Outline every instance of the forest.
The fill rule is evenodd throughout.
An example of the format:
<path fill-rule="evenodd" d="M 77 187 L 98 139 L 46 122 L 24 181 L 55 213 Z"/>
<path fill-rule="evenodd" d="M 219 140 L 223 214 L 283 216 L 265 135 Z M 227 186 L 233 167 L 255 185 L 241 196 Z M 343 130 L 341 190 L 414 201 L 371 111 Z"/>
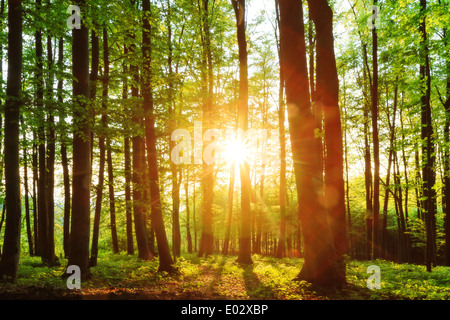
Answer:
<path fill-rule="evenodd" d="M 0 0 L 0 300 L 9 299 L 288 300 L 450 300 L 450 4 L 449 0 L 89 0 Z M 268 306 L 256 305 L 248 312 L 264 312 Z"/>

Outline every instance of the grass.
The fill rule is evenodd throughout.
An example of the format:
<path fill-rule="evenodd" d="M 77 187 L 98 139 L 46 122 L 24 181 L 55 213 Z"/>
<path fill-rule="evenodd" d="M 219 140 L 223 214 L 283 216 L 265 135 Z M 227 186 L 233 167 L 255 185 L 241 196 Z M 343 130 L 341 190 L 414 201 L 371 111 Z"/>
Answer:
<path fill-rule="evenodd" d="M 446 300 L 450 299 L 450 267 L 435 267 L 432 273 L 427 273 L 424 266 L 401 264 L 380 260 L 372 261 L 349 261 L 347 265 L 347 285 L 340 289 L 328 289 L 317 287 L 303 281 L 292 281 L 300 270 L 303 260 L 295 258 L 278 259 L 259 255 L 253 255 L 253 265 L 242 265 L 235 262 L 236 257 L 216 255 L 201 259 L 194 255 L 185 254 L 177 260 L 176 265 L 180 273 L 175 276 L 157 272 L 159 261 L 141 261 L 137 257 L 119 254 L 100 253 L 97 267 L 90 268 L 94 278 L 86 282 L 82 282 L 82 290 L 68 290 L 63 276 L 68 261 L 62 259 L 60 266 L 51 268 L 43 265 L 39 257 L 22 257 L 17 280 L 14 284 L 0 283 L 0 299 L 151 299 L 242 300 L 250 299 L 291 300 L 379 300 L 389 299 Z M 381 289 L 369 290 L 366 285 L 367 278 L 371 275 L 366 272 L 370 265 L 380 266 L 381 276 Z"/>

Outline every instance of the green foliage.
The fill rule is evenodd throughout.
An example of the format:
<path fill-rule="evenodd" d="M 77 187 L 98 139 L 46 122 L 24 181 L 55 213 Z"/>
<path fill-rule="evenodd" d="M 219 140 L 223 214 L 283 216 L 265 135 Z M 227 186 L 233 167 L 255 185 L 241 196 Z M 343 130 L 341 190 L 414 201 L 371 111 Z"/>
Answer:
<path fill-rule="evenodd" d="M 156 260 L 143 261 L 134 256 L 107 253 L 100 251 L 98 265 L 90 269 L 94 277 L 90 280 L 82 283 L 82 289 L 76 292 L 67 289 L 66 281 L 63 277 L 67 261 L 62 258 L 60 266 L 51 268 L 43 265 L 39 257 L 24 257 L 21 262 L 18 279 L 15 284 L 0 283 L 0 297 L 21 297 L 26 296 L 31 299 L 48 298 L 75 298 L 81 295 L 92 298 L 109 297 L 128 299 L 142 298 L 163 299 L 181 298 L 208 299 L 271 299 L 302 300 L 306 299 L 357 300 L 369 299 L 380 300 L 446 300 L 450 299 L 450 280 L 448 276 L 450 268 L 441 266 L 434 268 L 432 273 L 427 273 L 425 267 L 412 264 L 398 264 L 382 260 L 366 261 L 347 261 L 347 277 L 348 283 L 341 288 L 326 288 L 316 287 L 304 281 L 293 281 L 303 264 L 303 259 L 287 258 L 278 259 L 269 256 L 253 255 L 254 265 L 241 265 L 235 262 L 236 256 L 213 255 L 206 258 L 200 258 L 195 254 L 184 254 L 176 261 L 176 267 L 180 270 L 180 275 L 173 276 L 157 272 L 158 265 Z M 366 284 L 369 275 L 366 269 L 372 264 L 380 267 L 381 289 L 368 290 Z"/>

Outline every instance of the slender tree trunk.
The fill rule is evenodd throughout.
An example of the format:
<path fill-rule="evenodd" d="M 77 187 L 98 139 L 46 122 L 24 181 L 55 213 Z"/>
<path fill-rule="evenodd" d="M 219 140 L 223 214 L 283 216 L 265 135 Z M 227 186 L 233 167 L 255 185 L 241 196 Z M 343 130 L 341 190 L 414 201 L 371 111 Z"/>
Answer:
<path fill-rule="evenodd" d="M 126 223 L 127 245 L 127 252 L 130 256 L 134 254 L 133 228 L 132 224 L 133 222 L 131 200 L 131 185 L 132 181 L 131 172 L 131 167 L 130 144 L 130 139 L 127 137 L 124 138 L 125 164 L 125 191 L 126 213 Z"/>
<path fill-rule="evenodd" d="M 422 169 L 424 205 L 423 211 L 425 215 L 426 237 L 425 261 L 428 273 L 432 271 L 432 265 L 436 265 L 436 225 L 435 221 L 436 209 L 436 193 L 434 188 L 435 182 L 435 175 L 434 166 L 435 160 L 433 131 L 431 115 L 430 94 L 431 96 L 431 77 L 429 59 L 429 53 L 426 26 L 426 0 L 420 0 L 422 19 L 419 26 L 421 37 L 421 43 L 423 47 L 421 56 L 422 60 L 420 64 L 420 73 L 421 83 L 425 83 L 425 87 L 422 90 L 421 102 L 422 110 L 421 115 L 422 127 L 421 131 L 422 145 Z"/>
<path fill-rule="evenodd" d="M 110 212 L 110 227 L 113 251 L 115 253 L 119 253 L 119 247 L 117 234 L 115 201 L 114 188 L 114 179 L 112 159 L 111 140 L 108 130 L 108 116 L 107 112 L 108 107 L 109 87 L 109 78 L 110 74 L 109 69 L 109 49 L 107 28 L 106 25 L 103 29 L 103 53 L 104 57 L 103 59 L 104 63 L 103 86 L 103 95 L 104 99 L 103 104 L 103 111 L 102 118 L 103 127 L 106 132 L 104 134 L 106 135 L 105 142 L 108 177 L 109 204 Z"/>
<path fill-rule="evenodd" d="M 70 230 L 70 219 L 71 197 L 70 186 L 69 167 L 67 153 L 67 139 L 65 131 L 65 127 L 61 132 L 60 141 L 61 146 L 60 148 L 61 158 L 61 162 L 63 173 L 64 197 L 63 229 L 63 244 L 64 254 L 66 258 L 69 256 Z M 64 67 L 63 62 L 63 37 L 60 37 L 58 44 L 58 68 L 59 72 L 62 72 Z M 63 103 L 63 81 L 61 77 L 58 81 L 57 92 L 57 99 L 59 104 L 62 105 Z M 65 124 L 66 114 L 61 107 L 60 118 L 60 126 L 64 127 Z"/>
<path fill-rule="evenodd" d="M 203 57 L 201 74 L 202 80 L 202 91 L 204 95 L 203 102 L 203 121 L 204 129 L 208 129 L 213 128 L 213 83 L 214 83 L 212 66 L 211 37 L 209 9 L 209 0 L 201 0 L 200 6 L 202 25 L 201 33 L 202 37 Z M 204 162 L 203 167 L 202 188 L 203 188 L 202 211 L 202 228 L 199 252 L 199 256 L 210 256 L 213 252 L 213 245 L 214 241 L 213 230 L 213 215 L 212 208 L 214 192 L 214 164 Z"/>
<path fill-rule="evenodd" d="M 23 162 L 24 178 L 23 176 L 24 182 L 24 189 L 25 211 L 26 227 L 27 233 L 28 247 L 30 256 L 33 256 L 34 252 L 33 245 L 33 239 L 31 227 L 30 211 L 29 196 L 28 173 L 28 169 L 27 144 L 24 145 L 23 152 Z M 23 130 L 23 140 L 26 141 L 25 127 Z M 23 119 L 21 119 L 21 123 L 23 127 Z"/>
<path fill-rule="evenodd" d="M 372 223 L 373 223 L 372 232 L 372 243 L 371 258 L 375 259 L 380 257 L 380 240 L 379 242 L 380 235 L 379 218 L 380 204 L 379 200 L 380 186 L 380 169 L 379 146 L 378 121 L 378 53 L 377 55 L 378 47 L 378 37 L 375 25 L 372 31 L 372 70 L 373 74 L 372 89 L 372 106 L 371 110 L 372 120 L 372 132 L 374 165 L 373 188 L 373 201 L 372 214 L 373 218 Z M 377 0 L 373 0 L 373 4 L 377 6 Z"/>
<path fill-rule="evenodd" d="M 142 0 L 143 20 L 143 38 L 142 42 L 143 58 L 143 71 L 142 92 L 144 100 L 143 105 L 144 111 L 146 115 L 145 123 L 148 163 L 148 172 L 150 183 L 151 205 L 151 216 L 152 224 L 154 229 L 158 247 L 159 259 L 159 271 L 175 272 L 173 259 L 170 254 L 170 249 L 168 243 L 163 218 L 161 204 L 159 184 L 158 166 L 156 145 L 155 124 L 155 117 L 153 107 L 152 84 L 152 75 L 151 68 L 152 64 L 151 51 L 151 9 L 149 0 Z"/>
<path fill-rule="evenodd" d="M 186 168 L 186 176 L 185 191 L 185 195 L 186 215 L 186 229 L 187 243 L 187 247 L 188 253 L 193 253 L 192 240 L 190 224 L 190 217 L 189 196 L 189 172 L 187 166 Z"/>
<path fill-rule="evenodd" d="M 233 162 L 230 168 L 230 179 L 228 192 L 227 211 L 228 209 L 227 223 L 226 227 L 224 244 L 223 249 L 223 255 L 228 255 L 229 251 L 230 244 L 231 230 L 232 224 L 233 202 L 234 189 L 235 177 L 235 162 Z"/>
<path fill-rule="evenodd" d="M 99 166 L 98 183 L 96 187 L 96 199 L 94 216 L 93 233 L 91 249 L 90 267 L 94 267 L 97 265 L 98 249 L 98 243 L 100 228 L 100 222 L 102 206 L 104 183 L 105 161 L 105 143 L 104 126 L 106 122 L 105 105 L 103 100 L 102 104 L 101 119 L 102 130 L 98 135 L 98 143 L 100 155 L 99 156 Z M 90 77 L 91 83 L 91 100 L 94 104 L 95 102 L 97 87 L 96 82 L 98 78 L 99 54 L 99 38 L 97 33 L 94 29 L 91 33 L 92 53 L 92 58 L 91 67 L 92 69 Z M 92 135 L 91 143 L 94 144 L 94 136 Z M 103 95 L 102 99 L 106 99 L 106 95 Z M 105 73 L 106 71 L 106 65 L 105 67 Z"/>
<path fill-rule="evenodd" d="M 38 134 L 38 158 L 39 164 L 38 189 L 38 210 L 39 246 L 39 253 L 44 263 L 50 263 L 49 250 L 49 230 L 48 212 L 46 192 L 47 191 L 46 184 L 47 180 L 46 177 L 47 173 L 46 160 L 46 148 L 45 144 L 46 132 L 44 109 L 44 86 L 43 53 L 42 32 L 40 28 L 35 32 L 36 54 L 36 77 L 37 81 L 36 90 L 36 104 L 39 116 Z M 36 0 L 36 10 L 42 10 L 42 5 L 41 0 Z"/>
<path fill-rule="evenodd" d="M 237 36 L 239 52 L 239 93 L 238 116 L 238 130 L 242 136 L 237 139 L 242 139 L 248 128 L 248 65 L 246 33 L 246 5 L 245 0 L 232 0 L 234 10 L 236 19 L 237 31 Z M 240 165 L 241 197 L 241 223 L 239 252 L 237 261 L 241 263 L 248 264 L 252 264 L 251 251 L 251 216 L 250 203 L 251 191 L 250 170 L 248 161 L 244 160 Z"/>
<path fill-rule="evenodd" d="M 125 196 L 126 228 L 127 250 L 127 254 L 134 255 L 133 225 L 133 212 L 131 196 L 132 175 L 131 162 L 130 143 L 130 139 L 127 134 L 124 138 L 124 149 L 125 191 Z M 128 101 L 128 79 L 126 76 L 123 82 L 122 97 L 123 101 Z M 123 65 L 123 74 L 127 76 L 128 70 L 126 63 L 125 62 Z M 128 56 L 128 47 L 125 43 L 124 48 L 124 56 Z"/>
<path fill-rule="evenodd" d="M 68 265 L 76 265 L 80 268 L 82 281 L 90 277 L 89 264 L 90 213 L 91 160 L 90 147 L 90 126 L 87 120 L 87 104 L 86 102 L 89 98 L 89 35 L 87 27 L 82 20 L 80 29 L 72 29 L 72 36 L 73 40 L 72 49 L 73 73 L 74 77 L 73 86 L 74 111 L 73 116 L 75 129 L 73 136 L 73 156 L 72 211 L 70 250 L 69 254 Z M 82 9 L 86 4 L 85 0 L 78 0 L 74 2 Z"/>

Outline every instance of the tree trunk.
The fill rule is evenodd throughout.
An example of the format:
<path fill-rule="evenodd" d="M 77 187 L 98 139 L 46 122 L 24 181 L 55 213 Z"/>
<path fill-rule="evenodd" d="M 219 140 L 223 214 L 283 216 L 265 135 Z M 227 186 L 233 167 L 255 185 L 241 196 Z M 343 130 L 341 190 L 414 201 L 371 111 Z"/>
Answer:
<path fill-rule="evenodd" d="M 19 120 L 21 100 L 20 101 L 22 66 L 22 2 L 19 0 L 10 0 L 8 3 L 8 70 L 7 85 L 5 107 L 5 126 L 4 151 L 5 163 L 6 221 L 3 246 L 3 250 L 0 262 L 0 278 L 6 278 L 13 281 L 16 279 L 19 264 L 20 246 L 21 214 L 20 182 L 19 167 Z"/>
<path fill-rule="evenodd" d="M 55 204 L 54 195 L 55 173 L 55 157 L 56 153 L 55 148 L 55 132 L 53 92 L 54 78 L 53 66 L 54 62 L 53 57 L 52 40 L 49 34 L 47 37 L 47 49 L 49 73 L 47 81 L 47 92 L 48 96 L 47 111 L 47 122 L 49 126 L 47 134 L 46 159 L 46 192 L 45 194 L 47 203 L 48 225 L 48 263 L 51 265 L 58 265 L 59 263 L 55 254 L 55 237 L 54 233 L 55 219 L 55 212 L 54 208 Z"/>
<path fill-rule="evenodd" d="M 380 204 L 379 200 L 380 186 L 380 170 L 379 147 L 378 120 L 378 56 L 377 52 L 378 48 L 378 37 L 376 27 L 373 25 L 372 34 L 372 66 L 373 78 L 371 91 L 372 101 L 371 111 L 372 119 L 373 160 L 374 162 L 373 191 L 372 224 L 373 222 L 372 231 L 372 241 L 371 258 L 375 259 L 380 257 L 380 243 L 379 239 L 380 237 L 379 218 Z M 376 7 L 378 0 L 374 0 L 373 3 Z"/>
<path fill-rule="evenodd" d="M 244 139 L 244 135 L 248 128 L 248 63 L 246 33 L 246 5 L 245 0 L 232 0 L 234 10 L 236 19 L 237 31 L 237 37 L 239 52 L 239 92 L 238 115 L 238 132 L 241 136 L 237 139 Z M 247 264 L 252 264 L 251 251 L 251 216 L 250 203 L 251 191 L 250 170 L 248 161 L 246 160 L 239 164 L 241 187 L 241 225 L 239 245 L 239 252 L 237 262 Z"/>
<path fill-rule="evenodd" d="M 230 241 L 232 223 L 233 203 L 234 186 L 235 180 L 235 162 L 233 162 L 230 168 L 230 179 L 228 192 L 227 207 L 228 212 L 226 229 L 225 234 L 225 236 L 223 248 L 223 255 L 228 255 L 229 251 Z"/>
<path fill-rule="evenodd" d="M 187 247 L 188 253 L 193 253 L 192 240 L 190 225 L 190 217 L 189 196 L 189 172 L 187 166 L 186 168 L 186 176 L 185 191 L 185 195 L 186 215 L 186 229 L 187 243 Z"/>
<path fill-rule="evenodd" d="M 90 213 L 90 193 L 91 179 L 90 138 L 91 134 L 89 124 L 87 120 L 87 109 L 88 107 L 86 102 L 89 98 L 89 35 L 87 27 L 84 23 L 81 23 L 81 29 L 72 29 L 72 36 L 73 40 L 72 51 L 73 77 L 74 75 L 73 88 L 74 109 L 73 116 L 75 129 L 73 136 L 73 157 L 72 212 L 70 249 L 68 265 L 76 265 L 80 268 L 82 281 L 90 277 L 89 264 Z M 85 0 L 78 0 L 74 2 L 82 9 L 86 4 Z"/>
<path fill-rule="evenodd" d="M 24 178 L 23 176 L 24 184 L 24 189 L 25 211 L 26 227 L 27 233 L 28 247 L 30 256 L 33 256 L 34 252 L 33 245 L 33 240 L 31 226 L 30 211 L 29 196 L 28 173 L 28 168 L 27 145 L 25 144 L 23 151 L 23 162 Z M 23 129 L 23 140 L 26 141 L 25 127 Z M 21 119 L 21 123 L 23 127 L 23 119 Z"/>
<path fill-rule="evenodd" d="M 334 284 L 334 276 L 336 272 L 334 265 L 334 254 L 333 240 L 327 220 L 327 212 L 320 202 L 322 195 L 322 189 L 315 188 L 323 180 L 319 162 L 320 156 L 314 136 L 315 122 L 311 111 L 306 60 L 306 50 L 304 36 L 303 11 L 301 3 L 295 0 L 280 0 L 280 38 L 282 57 L 282 67 L 285 77 L 285 85 L 292 150 L 294 165 L 294 171 L 300 208 L 300 216 L 304 238 L 305 261 L 298 278 L 317 284 L 328 285 Z"/>
<path fill-rule="evenodd" d="M 423 48 L 421 53 L 420 74 L 421 83 L 425 83 L 425 87 L 422 88 L 421 105 L 421 122 L 422 156 L 423 192 L 424 202 L 423 213 L 425 214 L 426 240 L 425 261 L 428 273 L 432 271 L 432 265 L 436 265 L 436 208 L 435 175 L 434 169 L 435 157 L 432 121 L 431 116 L 431 107 L 430 103 L 431 87 L 431 78 L 429 60 L 429 53 L 426 26 L 426 0 L 420 0 L 422 19 L 419 26 L 421 37 L 421 44 Z"/>
<path fill-rule="evenodd" d="M 153 107 L 152 84 L 152 73 L 151 68 L 152 64 L 151 51 L 151 26 L 150 22 L 151 16 L 150 0 L 142 0 L 143 20 L 143 38 L 142 42 L 143 58 L 142 94 L 144 99 L 143 108 L 146 115 L 145 122 L 146 140 L 148 163 L 148 176 L 150 181 L 151 209 L 151 215 L 152 225 L 155 232 L 158 247 L 159 259 L 159 271 L 175 272 L 175 270 L 168 243 L 163 218 L 161 204 L 159 184 L 158 166 L 156 145 L 155 124 L 155 117 Z"/>
<path fill-rule="evenodd" d="M 316 28 L 316 39 L 317 71 L 316 90 L 315 94 L 316 104 L 321 105 L 324 115 L 325 143 L 326 152 L 325 163 L 325 194 L 326 208 L 328 212 L 328 218 L 334 243 L 336 268 L 337 273 L 334 279 L 340 284 L 346 283 L 346 267 L 342 256 L 348 252 L 348 244 L 346 236 L 345 191 L 343 173 L 343 148 L 341 122 L 339 104 L 339 87 L 336 63 L 334 52 L 334 45 L 332 25 L 333 25 L 333 14 L 327 2 L 323 1 L 309 1 L 310 13 Z"/>
<path fill-rule="evenodd" d="M 106 122 L 105 105 L 103 101 L 102 106 L 101 123 L 102 129 L 98 136 L 98 143 L 100 155 L 99 156 L 99 168 L 98 183 L 96 187 L 96 199 L 94 216 L 93 233 L 91 250 L 90 267 L 94 267 L 97 265 L 99 232 L 101 215 L 104 184 L 105 158 L 105 137 L 103 128 Z M 92 54 L 91 73 L 90 77 L 91 83 L 91 101 L 95 103 L 97 83 L 96 83 L 98 76 L 99 54 L 99 39 L 97 31 L 91 31 Z M 93 135 L 90 143 L 94 143 Z M 103 95 L 102 99 L 107 98 Z"/>
<path fill-rule="evenodd" d="M 69 255 L 70 231 L 70 219 L 71 197 L 70 186 L 69 167 L 67 153 L 67 139 L 65 131 L 65 127 L 61 132 L 60 141 L 61 146 L 60 148 L 61 158 L 61 162 L 63 173 L 64 197 L 63 229 L 63 243 L 64 255 L 66 259 Z M 63 62 L 63 37 L 60 36 L 58 46 L 58 68 L 59 72 L 62 72 L 64 67 Z M 57 94 L 57 100 L 61 106 L 63 102 L 63 81 L 61 77 L 58 81 Z M 65 125 L 66 114 L 61 107 L 60 118 L 60 127 Z"/>
<path fill-rule="evenodd" d="M 201 71 L 202 91 L 204 95 L 203 102 L 203 124 L 206 129 L 213 128 L 213 71 L 212 67 L 211 36 L 209 10 L 209 0 L 202 0 L 200 6 L 202 25 L 201 35 L 202 37 L 202 67 Z M 214 164 L 208 163 L 203 163 L 203 169 L 202 186 L 203 190 L 202 217 L 202 230 L 198 255 L 207 257 L 213 253 L 213 245 L 214 241 L 213 230 L 213 215 L 212 208 L 214 192 Z"/>

